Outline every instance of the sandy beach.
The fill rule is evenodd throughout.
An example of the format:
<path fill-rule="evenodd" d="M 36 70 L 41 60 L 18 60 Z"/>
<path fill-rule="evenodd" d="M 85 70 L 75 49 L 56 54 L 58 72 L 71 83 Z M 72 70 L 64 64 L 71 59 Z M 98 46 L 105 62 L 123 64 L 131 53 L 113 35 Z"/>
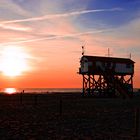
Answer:
<path fill-rule="evenodd" d="M 6 95 L 0 95 L 0 140 L 38 140 L 51 139 L 55 140 L 59 139 L 66 140 L 93 140 L 91 139 L 100 140 L 107 140 L 111 139 L 116 140 L 126 140 L 133 139 L 136 132 L 136 109 L 140 107 L 140 97 L 135 97 L 132 99 L 125 99 L 125 100 L 118 98 L 104 98 L 100 99 L 96 98 L 84 98 L 78 93 L 69 93 L 65 94 L 57 93 L 52 94 L 23 94 L 21 99 L 20 94 Z M 137 133 L 140 133 L 139 128 Z M 136 140 L 140 139 L 138 136 Z"/>

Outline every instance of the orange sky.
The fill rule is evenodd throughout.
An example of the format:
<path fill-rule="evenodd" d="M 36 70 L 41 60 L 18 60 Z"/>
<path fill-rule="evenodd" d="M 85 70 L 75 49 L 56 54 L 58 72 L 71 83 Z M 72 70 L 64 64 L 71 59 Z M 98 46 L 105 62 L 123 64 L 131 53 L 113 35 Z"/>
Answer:
<path fill-rule="evenodd" d="M 36 0 L 27 2 L 18 0 L 14 1 L 6 1 L 2 0 L 0 3 L 0 12 L 4 14 L 0 14 L 0 82 L 1 88 L 9 87 L 24 88 L 30 87 L 37 88 L 43 87 L 46 88 L 82 88 L 82 76 L 77 74 L 79 67 L 79 62 L 81 55 L 81 46 L 85 44 L 85 54 L 90 55 L 107 56 L 107 51 L 109 47 L 110 49 L 111 56 L 128 58 L 130 53 L 131 53 L 133 61 L 135 61 L 134 87 L 140 87 L 140 55 L 139 57 L 140 49 L 140 38 L 139 40 L 140 32 L 140 19 L 138 15 L 140 10 L 139 7 L 129 9 L 131 4 L 132 8 L 137 6 L 133 2 L 120 4 L 119 1 L 107 6 L 103 2 L 98 4 L 99 1 L 95 0 L 93 4 L 92 0 L 87 1 L 81 0 L 82 4 L 79 0 L 75 1 L 71 0 L 68 2 L 60 0 L 61 3 L 43 0 L 39 1 Z M 10 52 L 6 54 L 3 50 L 9 51 L 5 48 L 20 48 L 17 52 L 14 49 L 14 53 L 10 50 Z M 9 76 L 4 73 L 8 73 L 16 76 Z M 10 59 L 11 55 L 14 59 Z"/>

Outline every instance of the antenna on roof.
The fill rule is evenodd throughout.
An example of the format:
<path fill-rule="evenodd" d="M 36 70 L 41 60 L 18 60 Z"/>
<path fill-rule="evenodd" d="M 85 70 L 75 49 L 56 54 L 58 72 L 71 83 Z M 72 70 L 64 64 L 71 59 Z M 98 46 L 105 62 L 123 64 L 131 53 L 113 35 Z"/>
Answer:
<path fill-rule="evenodd" d="M 84 57 L 85 51 L 84 47 L 86 46 L 82 46 L 82 54 Z"/>
<path fill-rule="evenodd" d="M 104 55 L 107 57 L 109 57 L 113 55 L 114 54 L 110 53 L 110 49 L 108 47 L 107 49 L 107 54 Z"/>
<path fill-rule="evenodd" d="M 108 47 L 108 57 L 110 57 L 110 49 Z"/>
<path fill-rule="evenodd" d="M 131 54 L 130 52 L 129 57 L 131 60 Z"/>

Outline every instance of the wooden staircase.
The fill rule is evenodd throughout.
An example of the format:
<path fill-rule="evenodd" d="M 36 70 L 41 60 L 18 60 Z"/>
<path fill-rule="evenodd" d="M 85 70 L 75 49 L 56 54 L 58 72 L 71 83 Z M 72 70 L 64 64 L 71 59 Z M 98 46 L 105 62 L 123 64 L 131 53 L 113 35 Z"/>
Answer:
<path fill-rule="evenodd" d="M 107 71 L 105 71 L 103 76 L 104 76 L 105 81 L 106 79 L 106 83 L 112 86 L 113 89 L 114 87 L 115 91 L 116 91 L 124 98 L 128 98 L 132 97 L 132 95 L 129 90 L 126 86 L 126 83 L 121 82 L 119 78 L 115 77 L 113 73 L 112 74 L 111 70 Z"/>

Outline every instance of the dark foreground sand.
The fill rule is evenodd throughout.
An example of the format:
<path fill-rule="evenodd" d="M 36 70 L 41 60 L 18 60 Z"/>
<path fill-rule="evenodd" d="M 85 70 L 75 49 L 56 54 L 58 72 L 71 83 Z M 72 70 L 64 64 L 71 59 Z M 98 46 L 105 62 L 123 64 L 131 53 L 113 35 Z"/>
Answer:
<path fill-rule="evenodd" d="M 49 140 L 47 139 L 58 140 L 60 139 L 65 140 L 131 140 L 133 139 L 140 140 L 140 137 L 134 138 L 133 135 L 135 135 L 135 109 L 140 107 L 140 97 L 135 97 L 132 99 L 127 99 L 125 100 L 117 98 L 118 99 L 111 99 L 83 98 L 78 94 L 73 94 L 67 93 L 59 94 L 50 94 L 46 95 L 40 94 L 24 94 L 21 101 L 20 94 L 10 95 L 0 95 L 0 140 Z"/>

